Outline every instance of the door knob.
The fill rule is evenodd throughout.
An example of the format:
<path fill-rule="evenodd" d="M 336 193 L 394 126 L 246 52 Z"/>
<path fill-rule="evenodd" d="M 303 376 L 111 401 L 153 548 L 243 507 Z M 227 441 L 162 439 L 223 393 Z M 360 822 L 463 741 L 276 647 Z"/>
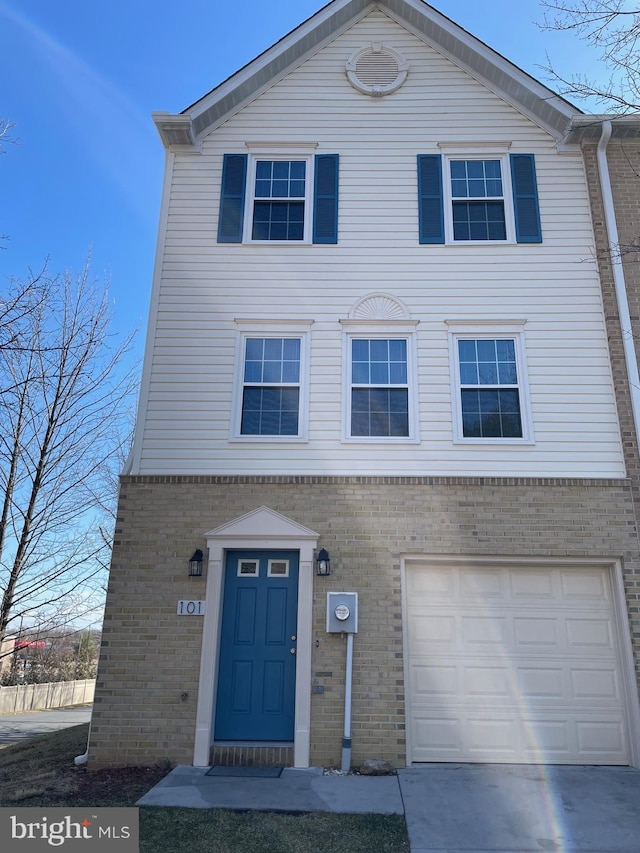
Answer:
<path fill-rule="evenodd" d="M 290 650 L 290 654 L 295 655 L 296 653 L 296 649 L 297 648 L 293 647 Z"/>

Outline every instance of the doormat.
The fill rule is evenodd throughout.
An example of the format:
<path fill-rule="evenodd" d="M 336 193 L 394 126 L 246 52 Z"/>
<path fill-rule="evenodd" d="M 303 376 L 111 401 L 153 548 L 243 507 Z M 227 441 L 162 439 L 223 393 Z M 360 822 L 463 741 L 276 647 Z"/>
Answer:
<path fill-rule="evenodd" d="M 207 776 L 226 777 L 255 778 L 279 778 L 284 767 L 246 767 L 222 766 L 216 765 L 208 770 L 205 775 Z"/>

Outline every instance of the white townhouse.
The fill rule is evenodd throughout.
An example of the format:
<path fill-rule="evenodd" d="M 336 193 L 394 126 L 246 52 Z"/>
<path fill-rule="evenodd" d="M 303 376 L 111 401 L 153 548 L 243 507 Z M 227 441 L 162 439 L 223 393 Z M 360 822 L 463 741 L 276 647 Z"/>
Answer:
<path fill-rule="evenodd" d="M 335 0 L 179 115 L 153 114 L 167 156 L 142 387 L 134 445 L 122 481 L 89 755 L 90 766 L 150 763 L 336 765 L 347 747 L 353 764 L 374 756 L 402 765 L 430 761 L 640 765 L 638 694 L 640 550 L 619 425 L 583 153 L 571 132 L 586 116 L 421 0 Z M 342 632 L 327 593 L 357 593 L 357 634 L 351 613 Z M 350 730 L 344 731 L 345 693 L 351 700 Z"/>

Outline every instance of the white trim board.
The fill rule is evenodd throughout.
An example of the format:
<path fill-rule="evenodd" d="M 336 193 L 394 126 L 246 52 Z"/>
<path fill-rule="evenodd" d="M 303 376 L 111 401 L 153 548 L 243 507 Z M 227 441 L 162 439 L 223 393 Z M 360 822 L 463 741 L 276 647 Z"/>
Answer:
<path fill-rule="evenodd" d="M 215 718 L 215 707 L 225 556 L 228 550 L 241 548 L 260 550 L 299 550 L 298 635 L 296 666 L 294 744 L 294 767 L 308 767 L 310 759 L 311 673 L 313 584 L 314 553 L 319 534 L 266 507 L 261 507 L 204 534 L 209 552 L 206 599 L 209 603 L 204 618 L 193 761 L 194 766 L 209 766 L 209 750 L 213 742 L 213 722 Z"/>

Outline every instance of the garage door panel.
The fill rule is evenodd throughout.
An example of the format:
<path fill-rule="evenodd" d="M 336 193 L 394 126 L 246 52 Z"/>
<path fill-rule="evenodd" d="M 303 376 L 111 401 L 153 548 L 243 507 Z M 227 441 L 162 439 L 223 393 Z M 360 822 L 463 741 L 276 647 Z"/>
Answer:
<path fill-rule="evenodd" d="M 412 621 L 411 630 L 415 642 L 419 647 L 422 643 L 427 646 L 434 644 L 446 644 L 452 647 L 457 645 L 456 621 L 454 616 L 441 616 L 425 612 L 418 611 L 410 617 Z"/>
<path fill-rule="evenodd" d="M 448 717 L 444 715 L 420 718 L 416 727 L 420 739 L 414 746 L 414 761 L 512 763 L 620 764 L 626 764 L 624 727 L 619 720 L 569 720 L 560 714 L 541 716 L 509 716 L 498 711 L 488 712 L 458 712 Z"/>
<path fill-rule="evenodd" d="M 517 694 L 529 702 L 536 701 L 545 701 L 549 699 L 558 700 L 565 698 L 565 689 L 566 681 L 564 669 L 561 665 L 556 667 L 518 667 L 517 674 Z"/>
<path fill-rule="evenodd" d="M 467 646 L 485 646 L 489 644 L 502 646 L 507 638 L 509 631 L 509 625 L 505 618 L 490 616 L 463 616 L 461 620 L 461 639 Z"/>
<path fill-rule="evenodd" d="M 431 666 L 418 664 L 411 667 L 410 675 L 411 691 L 418 702 L 421 697 L 445 696 L 456 697 L 460 694 L 459 675 L 457 666 Z"/>
<path fill-rule="evenodd" d="M 493 571 L 489 570 L 485 571 L 481 574 L 476 571 L 462 569 L 460 573 L 460 591 L 462 599 L 468 596 L 470 596 L 476 599 L 480 596 L 486 600 L 497 599 L 503 599 L 508 593 L 507 582 L 507 578 L 504 572 L 500 570 Z"/>
<path fill-rule="evenodd" d="M 423 590 L 407 597 L 407 635 L 409 714 L 413 761 L 441 761 L 628 764 L 622 682 L 609 577 L 604 569 L 577 569 L 574 577 L 567 568 L 525 569 L 509 566 L 485 568 L 453 565 L 433 570 L 427 565 L 407 568 L 407 590 Z M 444 588 L 454 591 L 450 598 L 440 597 Z M 426 590 L 437 590 L 435 598 Z"/>
<path fill-rule="evenodd" d="M 571 669 L 570 676 L 570 681 L 572 688 L 572 696 L 577 699 L 600 700 L 606 700 L 616 702 L 621 702 L 621 695 L 618 674 L 614 667 L 607 668 Z"/>
<path fill-rule="evenodd" d="M 568 603 L 610 602 L 608 576 L 604 571 L 586 571 L 560 571 L 561 588 L 563 599 Z"/>
<path fill-rule="evenodd" d="M 549 601 L 557 596 L 555 577 L 546 572 L 525 570 L 516 574 L 505 569 L 505 573 L 510 578 L 510 589 L 512 598 L 517 601 L 525 599 L 529 602 Z"/>
<path fill-rule="evenodd" d="M 498 697 L 510 697 L 512 692 L 512 677 L 506 667 L 493 667 L 480 666 L 472 668 L 464 666 L 464 691 L 467 696 L 491 701 Z"/>
<path fill-rule="evenodd" d="M 569 618 L 566 623 L 567 639 L 568 645 L 575 649 L 588 648 L 590 652 L 599 651 L 613 652 L 614 646 L 612 626 L 610 620 L 593 618 L 589 619 L 581 619 Z"/>
<path fill-rule="evenodd" d="M 437 761 L 442 760 L 457 760 L 461 754 L 461 730 L 462 722 L 459 718 L 438 716 L 420 718 L 416 719 L 417 748 L 424 756 L 438 754 L 451 756 L 446 759 L 422 757 L 415 760 Z"/>
<path fill-rule="evenodd" d="M 442 570 L 435 569 L 427 573 L 423 573 L 417 572 L 412 574 L 408 581 L 408 592 L 411 597 L 418 596 L 428 596 L 431 601 L 441 598 L 450 600 L 453 595 L 457 593 L 454 587 L 457 580 L 456 576 L 447 568 Z"/>
<path fill-rule="evenodd" d="M 625 738 L 624 727 L 620 721 L 613 720 L 609 722 L 601 720 L 579 720 L 576 725 L 576 732 L 578 747 L 581 755 L 604 756 L 606 761 L 609 755 L 615 753 L 624 754 Z"/>
<path fill-rule="evenodd" d="M 540 616 L 530 617 L 514 617 L 513 618 L 513 633 L 516 647 L 526 647 L 528 651 L 544 647 L 546 652 L 550 646 L 559 650 L 561 632 L 558 628 L 558 619 Z"/>

